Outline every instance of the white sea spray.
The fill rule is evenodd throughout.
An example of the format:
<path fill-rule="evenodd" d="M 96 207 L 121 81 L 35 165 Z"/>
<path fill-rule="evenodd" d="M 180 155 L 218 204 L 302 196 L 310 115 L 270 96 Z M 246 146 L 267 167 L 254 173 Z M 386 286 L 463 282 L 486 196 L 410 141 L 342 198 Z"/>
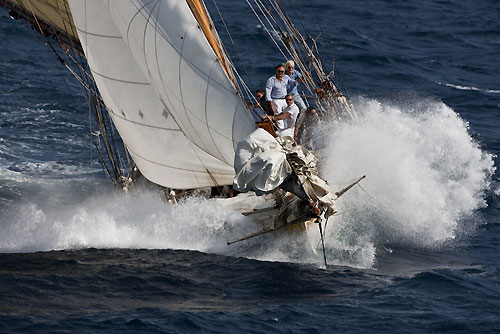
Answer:
<path fill-rule="evenodd" d="M 364 174 L 368 177 L 337 201 L 338 215 L 330 218 L 326 230 L 325 247 L 329 263 L 371 269 L 380 250 L 401 246 L 419 248 L 437 247 L 454 238 L 462 221 L 476 210 L 485 206 L 484 191 L 488 188 L 494 168 L 492 156 L 482 150 L 469 133 L 467 124 L 450 108 L 441 102 L 427 101 L 396 104 L 361 98 L 355 104 L 360 120 L 356 122 L 328 125 L 325 138 L 326 150 L 321 159 L 321 172 L 335 191 Z M 317 226 L 313 225 L 306 238 L 287 233 L 270 234 L 229 246 L 226 241 L 258 230 L 249 220 L 211 200 L 200 198 L 190 198 L 177 205 L 166 204 L 154 190 L 125 193 L 101 186 L 99 191 L 80 190 L 84 181 L 36 179 L 19 175 L 10 181 L 10 172 L 2 174 L 8 185 L 25 194 L 19 202 L 10 204 L 1 221 L 0 252 L 24 252 L 94 247 L 185 249 L 265 260 L 316 263 L 322 263 L 321 245 Z M 10 185 L 17 182 L 23 186 Z"/>
<path fill-rule="evenodd" d="M 396 105 L 368 99 L 361 99 L 355 104 L 361 121 L 334 125 L 328 128 L 328 149 L 322 172 L 334 189 L 340 189 L 352 180 L 365 174 L 367 178 L 337 201 L 338 210 L 341 215 L 332 219 L 328 236 L 330 244 L 337 244 L 339 248 L 365 248 L 368 242 L 372 244 L 374 252 L 377 246 L 434 247 L 454 238 L 461 220 L 471 215 L 473 211 L 485 206 L 484 191 L 489 187 L 491 177 L 495 169 L 492 155 L 482 151 L 477 143 L 468 132 L 468 124 L 448 106 L 441 102 L 430 101 L 414 102 Z M 354 261 L 365 262 L 361 256 Z M 371 254 L 366 254 L 370 259 L 375 257 Z"/>

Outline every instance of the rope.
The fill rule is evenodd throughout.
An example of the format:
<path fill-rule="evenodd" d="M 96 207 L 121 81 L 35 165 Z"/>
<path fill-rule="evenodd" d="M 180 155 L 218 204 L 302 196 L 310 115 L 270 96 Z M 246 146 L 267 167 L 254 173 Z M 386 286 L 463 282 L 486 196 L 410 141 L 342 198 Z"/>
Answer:
<path fill-rule="evenodd" d="M 252 82 L 250 77 L 248 74 L 247 69 L 238 51 L 238 49 L 227 26 L 225 21 L 219 9 L 217 2 L 217 0 L 213 0 L 213 2 L 220 18 L 226 31 L 238 58 L 242 64 L 243 65 L 243 69 L 249 82 L 252 87 L 255 87 Z M 236 70 L 235 67 L 234 70 Z"/>

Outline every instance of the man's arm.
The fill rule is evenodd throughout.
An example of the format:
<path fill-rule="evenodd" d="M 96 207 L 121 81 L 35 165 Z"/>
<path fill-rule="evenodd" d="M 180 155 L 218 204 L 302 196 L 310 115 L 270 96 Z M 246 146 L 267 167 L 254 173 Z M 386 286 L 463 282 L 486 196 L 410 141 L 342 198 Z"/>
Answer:
<path fill-rule="evenodd" d="M 296 71 L 298 76 L 297 81 L 297 83 L 301 83 L 304 82 L 305 79 L 303 75 L 298 71 Z M 307 75 L 309 75 L 309 72 L 307 71 L 304 73 Z"/>
<path fill-rule="evenodd" d="M 266 85 L 265 91 L 266 93 L 266 99 L 268 106 L 268 110 L 275 112 L 274 108 L 271 101 L 272 101 L 271 95 L 273 87 L 274 82 L 273 77 L 271 77 L 267 80 Z"/>
<path fill-rule="evenodd" d="M 272 100 L 271 96 L 273 85 L 273 77 L 271 77 L 267 80 L 265 89 L 266 97 L 266 101 L 270 102 Z"/>
<path fill-rule="evenodd" d="M 294 132 L 294 139 L 296 143 L 300 144 L 300 141 L 298 137 L 298 132 L 305 119 L 306 113 L 305 111 L 301 111 L 296 121 Z"/>
<path fill-rule="evenodd" d="M 300 128 L 301 124 L 297 122 L 295 125 L 294 132 L 294 141 L 298 144 L 300 144 L 300 141 L 298 137 L 298 132 Z"/>
<path fill-rule="evenodd" d="M 269 119 L 274 120 L 280 120 L 284 119 L 288 117 L 290 117 L 291 114 L 289 112 L 285 112 L 277 115 L 272 116 L 262 115 L 261 118 L 263 119 L 268 117 Z"/>

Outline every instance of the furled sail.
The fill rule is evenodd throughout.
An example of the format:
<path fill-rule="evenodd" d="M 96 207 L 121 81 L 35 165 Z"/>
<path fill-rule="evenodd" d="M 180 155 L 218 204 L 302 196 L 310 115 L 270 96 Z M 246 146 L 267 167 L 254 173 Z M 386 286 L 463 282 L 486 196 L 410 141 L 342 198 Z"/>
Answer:
<path fill-rule="evenodd" d="M 255 126 L 243 102 L 230 81 L 217 56 L 201 30 L 186 1 L 170 0 L 146 0 L 114 1 L 110 0 L 109 5 L 109 13 L 140 67 L 157 94 L 166 113 L 172 116 L 183 133 L 196 147 L 217 159 L 226 167 L 215 170 L 209 170 L 210 174 L 227 173 L 233 166 L 235 148 L 238 142 L 254 130 Z M 216 180 L 220 184 L 231 184 L 229 177 L 223 181 Z"/>
<path fill-rule="evenodd" d="M 70 0 L 69 2 L 82 47 L 99 90 L 112 118 L 134 161 L 143 175 L 156 184 L 176 188 L 194 188 L 214 185 L 213 177 L 219 185 L 231 183 L 234 172 L 232 167 L 200 149 L 189 141 L 182 133 L 174 120 L 162 104 L 148 80 L 142 72 L 109 14 L 106 2 L 101 0 Z"/>

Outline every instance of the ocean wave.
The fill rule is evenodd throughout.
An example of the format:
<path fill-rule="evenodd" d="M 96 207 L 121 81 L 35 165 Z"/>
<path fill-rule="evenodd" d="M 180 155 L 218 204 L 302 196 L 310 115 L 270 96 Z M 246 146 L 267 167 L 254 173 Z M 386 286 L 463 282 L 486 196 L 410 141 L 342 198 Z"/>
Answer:
<path fill-rule="evenodd" d="M 361 186 L 351 190 L 337 201 L 339 216 L 331 217 L 326 230 L 325 246 L 329 263 L 370 269 L 375 263 L 378 252 L 400 246 L 421 248 L 438 247 L 455 238 L 462 219 L 485 206 L 484 191 L 488 188 L 494 168 L 491 154 L 482 151 L 469 134 L 467 125 L 451 108 L 440 102 L 409 103 L 400 107 L 374 100 L 361 99 L 355 104 L 360 116 L 360 123 L 339 124 L 329 127 L 327 157 L 321 160 L 323 173 L 335 191 L 361 175 L 367 175 Z M 319 231 L 314 227 L 304 238 L 283 233 L 263 236 L 228 247 L 226 243 L 231 235 L 241 236 L 252 232 L 249 218 L 221 206 L 214 201 L 201 198 L 191 198 L 176 206 L 164 203 L 157 192 L 147 191 L 125 194 L 104 189 L 92 195 L 87 194 L 73 203 L 59 205 L 68 197 L 75 197 L 75 188 L 59 186 L 50 188 L 51 201 L 31 199 L 12 206 L 10 218 L 4 222 L 4 232 L 0 238 L 0 252 L 17 252 L 96 247 L 184 249 L 264 260 L 321 264 Z"/>
<path fill-rule="evenodd" d="M 448 83 L 436 82 L 437 84 L 453 88 L 460 90 L 463 90 L 476 91 L 489 94 L 500 94 L 500 90 L 487 89 L 479 88 L 472 86 L 464 86 L 452 84 Z"/>

